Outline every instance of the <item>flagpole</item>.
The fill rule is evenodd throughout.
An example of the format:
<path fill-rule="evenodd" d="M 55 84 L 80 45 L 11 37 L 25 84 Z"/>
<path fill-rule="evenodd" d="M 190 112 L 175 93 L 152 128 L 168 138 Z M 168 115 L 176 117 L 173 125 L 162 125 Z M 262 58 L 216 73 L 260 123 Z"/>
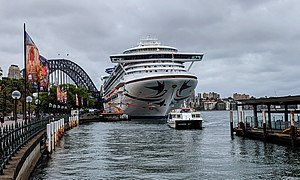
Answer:
<path fill-rule="evenodd" d="M 27 75 L 26 64 L 26 49 L 27 51 L 26 46 L 26 26 L 24 22 L 24 69 L 23 73 L 24 81 L 24 88 L 23 103 L 23 119 L 25 120 L 25 124 L 27 124 L 26 106 L 26 98 L 27 90 L 26 86 L 27 84 L 27 80 L 26 73 Z"/>

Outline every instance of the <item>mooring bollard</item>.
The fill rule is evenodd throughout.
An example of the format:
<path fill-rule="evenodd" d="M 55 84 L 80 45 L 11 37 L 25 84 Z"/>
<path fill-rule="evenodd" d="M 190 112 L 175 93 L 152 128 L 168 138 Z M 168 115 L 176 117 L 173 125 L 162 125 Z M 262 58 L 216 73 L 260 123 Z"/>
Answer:
<path fill-rule="evenodd" d="M 47 147 L 48 145 L 47 149 L 48 153 L 51 153 L 51 124 L 47 124 Z"/>
<path fill-rule="evenodd" d="M 55 148 L 54 145 L 54 138 L 55 140 L 54 133 L 54 122 L 51 122 L 50 126 L 51 124 L 51 151 L 52 153 Z"/>
<path fill-rule="evenodd" d="M 267 132 L 266 129 L 266 113 L 263 109 L 262 113 L 263 117 L 263 131 L 264 139 L 266 139 Z"/>
<path fill-rule="evenodd" d="M 58 121 L 55 121 L 55 147 L 57 145 L 58 139 L 58 130 L 59 126 Z"/>
<path fill-rule="evenodd" d="M 231 136 L 233 136 L 233 111 L 230 111 L 230 128 Z"/>

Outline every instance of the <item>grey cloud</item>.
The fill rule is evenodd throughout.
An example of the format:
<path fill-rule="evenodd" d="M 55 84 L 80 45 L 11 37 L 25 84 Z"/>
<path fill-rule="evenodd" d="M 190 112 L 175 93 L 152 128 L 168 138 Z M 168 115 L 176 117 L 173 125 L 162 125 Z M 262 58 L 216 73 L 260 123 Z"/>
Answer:
<path fill-rule="evenodd" d="M 298 77 L 300 39 L 298 18 L 300 14 L 298 1 L 269 0 L 265 1 L 255 0 L 248 1 L 238 0 L 227 1 L 219 0 L 206 1 L 202 0 L 191 0 L 187 1 L 179 0 L 129 0 L 95 1 L 91 0 L 74 2 L 70 0 L 43 1 L 33 0 L 20 1 L 3 1 L 0 7 L 0 19 L 1 23 L 0 34 L 1 41 L 0 46 L 1 67 L 6 71 L 10 64 L 18 64 L 23 67 L 23 39 L 22 28 L 25 21 L 29 33 L 39 48 L 42 54 L 48 58 L 57 58 L 59 53 L 63 57 L 68 53 L 70 58 L 86 70 L 99 88 L 100 83 L 99 78 L 104 74 L 104 68 L 112 66 L 108 55 L 119 53 L 128 48 L 135 46 L 140 39 L 149 35 L 159 38 L 163 44 L 171 45 L 184 52 L 205 52 L 204 60 L 194 65 L 191 71 L 199 76 L 199 84 L 197 88 L 198 92 L 211 91 L 219 92 L 223 97 L 231 96 L 233 92 L 246 93 L 256 96 L 274 96 L 275 92 L 279 95 L 299 94 L 300 89 Z"/>

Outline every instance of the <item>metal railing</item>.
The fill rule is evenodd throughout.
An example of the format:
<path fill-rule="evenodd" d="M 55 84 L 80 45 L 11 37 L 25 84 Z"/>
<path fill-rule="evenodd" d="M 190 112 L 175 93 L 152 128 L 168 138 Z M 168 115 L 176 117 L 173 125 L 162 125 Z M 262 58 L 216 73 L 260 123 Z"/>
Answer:
<path fill-rule="evenodd" d="M 271 122 L 271 126 L 273 130 L 283 130 L 289 128 L 290 128 L 290 121 L 286 122 L 285 120 L 284 122 L 284 116 L 278 115 L 274 116 L 272 116 Z M 252 116 L 246 116 L 245 121 L 246 128 L 251 128 L 255 127 L 259 128 L 263 128 L 263 121 L 262 117 L 258 117 L 257 122 L 254 121 L 254 117 Z M 300 127 L 300 116 L 296 116 L 295 121 L 295 128 L 296 128 Z M 267 117 L 266 122 L 267 129 L 269 126 L 269 122 Z"/>
<path fill-rule="evenodd" d="M 3 174 L 3 170 L 5 167 L 16 153 L 23 146 L 30 140 L 34 137 L 41 132 L 46 129 L 47 125 L 50 121 L 51 119 L 53 122 L 53 118 L 49 117 L 43 117 L 45 118 L 37 119 L 33 119 L 26 124 L 22 122 L 21 122 L 14 124 L 6 125 L 0 129 L 0 175 Z M 55 117 L 55 119 L 62 118 L 60 117 Z"/>

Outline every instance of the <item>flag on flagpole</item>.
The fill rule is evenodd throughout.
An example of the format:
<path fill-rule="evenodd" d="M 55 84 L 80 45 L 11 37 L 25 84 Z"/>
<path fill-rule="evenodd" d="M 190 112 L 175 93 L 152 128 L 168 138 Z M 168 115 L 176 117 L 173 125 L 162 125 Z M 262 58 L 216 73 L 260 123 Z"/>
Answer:
<path fill-rule="evenodd" d="M 25 30 L 25 36 L 26 54 L 26 61 L 25 59 L 26 67 L 26 78 L 29 82 L 33 83 L 33 85 L 36 89 L 39 79 L 39 74 L 41 66 L 40 65 L 40 56 L 39 51 L 37 47 L 30 36 L 29 36 L 27 32 Z"/>
<path fill-rule="evenodd" d="M 59 86 L 57 86 L 57 101 L 60 102 L 61 102 L 61 90 Z"/>
<path fill-rule="evenodd" d="M 79 103 L 77 93 L 76 96 L 76 106 L 79 106 Z"/>
<path fill-rule="evenodd" d="M 47 59 L 40 55 L 40 71 L 38 75 L 39 75 L 39 80 L 41 91 L 46 91 L 48 90 L 49 82 L 48 84 L 49 80 L 49 63 Z"/>

